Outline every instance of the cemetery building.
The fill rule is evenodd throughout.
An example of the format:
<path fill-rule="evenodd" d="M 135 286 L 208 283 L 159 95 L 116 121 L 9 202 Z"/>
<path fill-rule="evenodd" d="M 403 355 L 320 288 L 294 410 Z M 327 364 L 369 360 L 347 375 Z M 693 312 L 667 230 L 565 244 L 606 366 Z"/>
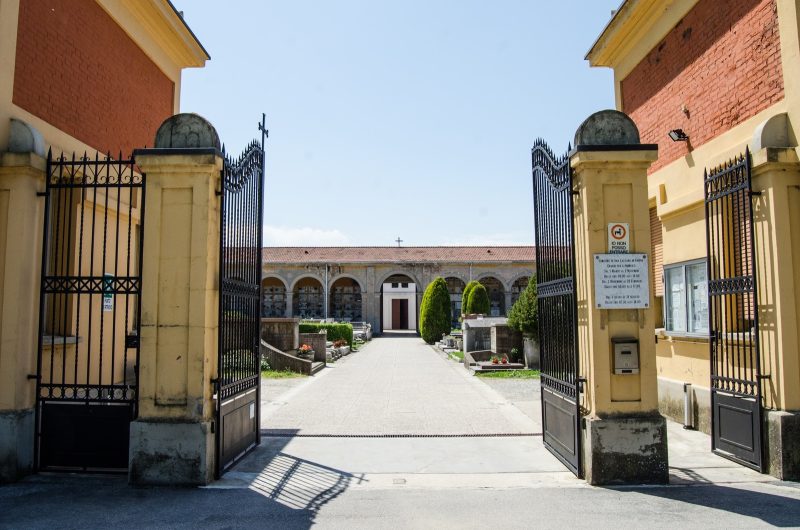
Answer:
<path fill-rule="evenodd" d="M 662 413 L 713 434 L 715 448 L 756 469 L 765 455 L 764 469 L 779 477 L 800 477 L 797 457 L 800 447 L 788 434 L 789 425 L 799 425 L 800 397 L 800 321 L 800 166 L 796 131 L 800 120 L 800 72 L 798 28 L 800 4 L 792 0 L 738 0 L 725 3 L 724 9 L 714 0 L 663 2 L 655 0 L 626 0 L 620 7 L 586 56 L 592 66 L 613 68 L 616 108 L 630 116 L 638 127 L 641 144 L 658 144 L 658 158 L 649 169 L 648 184 L 651 235 L 652 293 L 659 317 L 655 325 L 659 404 Z"/>
<path fill-rule="evenodd" d="M 338 321 L 366 321 L 376 333 L 385 330 L 416 330 L 421 297 L 429 283 L 440 276 L 446 279 L 450 291 L 453 323 L 457 325 L 461 306 L 461 295 L 468 281 L 477 280 L 485 286 L 490 299 L 492 316 L 504 316 L 527 285 L 535 270 L 534 248 L 527 246 L 441 246 L 437 247 L 268 247 L 263 249 L 263 284 L 262 317 L 296 317 L 312 319 L 334 319 Z"/>

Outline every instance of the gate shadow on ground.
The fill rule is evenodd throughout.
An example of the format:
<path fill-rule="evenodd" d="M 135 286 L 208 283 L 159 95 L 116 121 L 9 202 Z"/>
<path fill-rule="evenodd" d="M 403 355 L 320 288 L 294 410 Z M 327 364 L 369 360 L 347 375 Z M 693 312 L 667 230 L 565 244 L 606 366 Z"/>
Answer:
<path fill-rule="evenodd" d="M 310 509 L 293 509 L 275 500 L 267 498 L 253 490 L 236 488 L 228 489 L 156 487 L 135 488 L 128 485 L 126 477 L 111 477 L 63 475 L 41 475 L 30 477 L 21 482 L 0 487 L 0 528 L 112 528 L 116 529 L 163 528 L 267 528 L 308 529 L 314 524 L 316 513 Z"/>
<path fill-rule="evenodd" d="M 209 488 L 218 489 L 246 489 L 256 493 L 269 501 L 308 517 L 308 522 L 313 523 L 316 515 L 322 507 L 346 491 L 352 484 L 364 481 L 363 475 L 353 474 L 287 454 L 283 450 L 286 445 L 298 431 L 291 429 L 281 430 L 281 436 L 273 437 L 262 435 L 262 444 L 241 461 Z"/>
<path fill-rule="evenodd" d="M 800 517 L 800 500 L 776 494 L 752 490 L 753 484 L 742 485 L 751 489 L 745 489 L 708 483 L 702 479 L 692 485 L 673 486 L 627 487 L 608 487 L 607 489 L 625 493 L 646 495 L 659 498 L 727 512 L 759 519 L 768 524 L 779 527 L 797 527 Z M 788 483 L 772 482 L 770 487 L 777 485 L 789 488 L 800 487 L 800 485 Z"/>

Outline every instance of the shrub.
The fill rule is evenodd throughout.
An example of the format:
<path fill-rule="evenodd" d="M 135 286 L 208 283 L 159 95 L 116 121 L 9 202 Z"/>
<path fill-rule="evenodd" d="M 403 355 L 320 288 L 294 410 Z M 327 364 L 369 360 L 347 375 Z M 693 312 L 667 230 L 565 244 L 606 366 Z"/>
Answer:
<path fill-rule="evenodd" d="M 471 314 L 470 307 L 471 309 L 470 300 L 471 293 L 475 286 L 480 283 L 472 279 L 466 286 L 462 295 L 462 299 L 461 314 Z"/>
<path fill-rule="evenodd" d="M 509 326 L 519 331 L 528 337 L 537 338 L 538 334 L 538 317 L 537 294 L 537 285 L 535 279 L 532 277 L 527 286 L 520 295 L 519 299 L 515 302 L 508 314 L 508 322 Z"/>
<path fill-rule="evenodd" d="M 327 340 L 334 342 L 340 339 L 347 341 L 347 344 L 352 345 L 353 339 L 353 328 L 351 324 L 347 323 L 305 323 L 301 322 L 299 326 L 299 333 L 317 333 L 323 329 L 327 330 Z"/>
<path fill-rule="evenodd" d="M 469 296 L 469 313 L 474 314 L 488 314 L 490 309 L 490 302 L 486 289 L 482 284 L 478 283 L 472 290 Z"/>
<path fill-rule="evenodd" d="M 429 284 L 426 289 L 423 296 L 420 308 L 420 333 L 422 337 L 429 345 L 441 339 L 443 334 L 448 334 L 451 328 L 450 313 L 450 297 L 446 282 L 442 277 L 437 277 L 434 281 Z"/>

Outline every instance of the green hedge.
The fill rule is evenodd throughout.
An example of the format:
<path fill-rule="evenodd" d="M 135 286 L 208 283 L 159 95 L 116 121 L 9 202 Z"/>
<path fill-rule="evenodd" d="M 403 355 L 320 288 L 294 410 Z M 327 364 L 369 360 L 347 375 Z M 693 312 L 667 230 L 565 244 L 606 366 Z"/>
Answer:
<path fill-rule="evenodd" d="M 323 329 L 327 330 L 327 340 L 332 342 L 341 339 L 346 340 L 348 344 L 352 346 L 353 342 L 353 328 L 351 324 L 347 323 L 303 323 L 301 322 L 299 326 L 299 333 L 317 333 Z"/>
<path fill-rule="evenodd" d="M 530 279 L 526 288 L 512 307 L 508 314 L 508 325 L 513 328 L 521 332 L 526 336 L 537 338 L 538 331 L 537 283 L 535 277 Z"/>
<path fill-rule="evenodd" d="M 472 290 L 469 295 L 469 301 L 468 314 L 478 314 L 489 315 L 490 303 L 487 291 L 483 285 L 479 283 Z"/>
<path fill-rule="evenodd" d="M 446 282 L 443 277 L 437 277 L 434 281 L 429 284 L 424 293 L 421 304 L 420 311 L 420 333 L 422 337 L 428 344 L 432 344 L 441 339 L 443 335 L 449 333 L 451 326 L 451 320 L 450 297 Z"/>
<path fill-rule="evenodd" d="M 462 295 L 461 314 L 470 314 L 469 310 L 471 306 L 470 299 L 472 291 L 480 282 L 473 280 L 466 285 Z"/>

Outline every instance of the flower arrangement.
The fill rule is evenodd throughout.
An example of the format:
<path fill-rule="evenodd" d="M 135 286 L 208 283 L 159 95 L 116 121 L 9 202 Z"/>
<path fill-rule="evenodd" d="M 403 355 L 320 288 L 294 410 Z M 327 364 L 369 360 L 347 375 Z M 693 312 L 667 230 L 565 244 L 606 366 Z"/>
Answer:
<path fill-rule="evenodd" d="M 310 345 L 306 344 L 302 344 L 297 350 L 298 355 L 303 356 L 308 356 L 313 355 L 314 351 Z"/>
<path fill-rule="evenodd" d="M 508 357 L 509 356 L 503 355 L 500 361 L 502 365 L 503 364 L 508 364 L 509 360 Z"/>
<path fill-rule="evenodd" d="M 490 359 L 492 364 L 499 364 L 500 360 L 499 356 L 496 355 L 492 355 Z"/>
<path fill-rule="evenodd" d="M 334 341 L 333 345 L 338 348 L 341 347 L 349 345 L 347 344 L 349 343 L 345 340 L 343 339 L 339 339 L 335 341 Z"/>

